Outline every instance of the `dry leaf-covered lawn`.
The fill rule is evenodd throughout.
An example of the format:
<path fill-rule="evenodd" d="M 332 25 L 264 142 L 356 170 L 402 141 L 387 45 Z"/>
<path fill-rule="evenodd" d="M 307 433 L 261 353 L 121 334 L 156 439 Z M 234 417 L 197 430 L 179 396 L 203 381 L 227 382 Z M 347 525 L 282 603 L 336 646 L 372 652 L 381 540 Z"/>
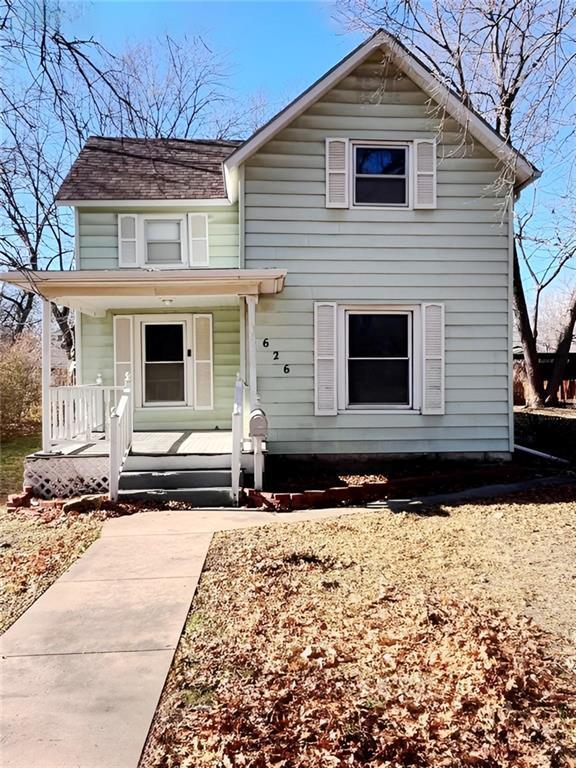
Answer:
<path fill-rule="evenodd" d="M 500 501 L 441 509 L 427 516 L 373 512 L 321 522 L 278 525 L 221 534 L 215 539 L 140 768 L 252 767 L 317 768 L 336 766 L 392 766 L 508 768 L 553 768 L 576 765 L 575 677 L 569 637 L 576 623 L 576 489 L 565 487 Z"/>
<path fill-rule="evenodd" d="M 102 521 L 93 515 L 63 517 L 58 513 L 47 513 L 42 516 L 34 516 L 9 511 L 0 507 L 0 633 L 7 629 L 85 550 L 99 535 Z"/>

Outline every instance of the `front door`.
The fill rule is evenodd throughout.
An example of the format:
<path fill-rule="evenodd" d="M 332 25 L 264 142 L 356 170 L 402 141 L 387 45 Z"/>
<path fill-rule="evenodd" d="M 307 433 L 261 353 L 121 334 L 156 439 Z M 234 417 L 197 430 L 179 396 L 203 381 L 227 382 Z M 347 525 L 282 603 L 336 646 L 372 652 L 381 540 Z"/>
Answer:
<path fill-rule="evenodd" d="M 191 390 L 191 378 L 193 373 L 189 355 L 189 321 L 185 320 L 157 322 L 151 321 L 142 322 L 141 327 L 142 371 L 142 400 L 144 406 L 174 406 L 188 404 L 188 394 Z"/>

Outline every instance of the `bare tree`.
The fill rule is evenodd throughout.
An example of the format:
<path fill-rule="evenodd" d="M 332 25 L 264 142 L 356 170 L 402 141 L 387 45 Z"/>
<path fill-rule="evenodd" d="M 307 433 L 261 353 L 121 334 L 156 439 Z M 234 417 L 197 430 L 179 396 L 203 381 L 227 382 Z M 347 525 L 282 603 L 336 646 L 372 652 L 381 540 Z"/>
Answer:
<path fill-rule="evenodd" d="M 516 319 L 522 344 L 527 374 L 527 405 L 534 407 L 556 402 L 555 382 L 561 379 L 576 320 L 576 294 L 557 348 L 554 376 L 544 391 L 537 352 L 538 312 L 530 314 L 523 275 L 534 283 L 537 299 L 574 260 L 574 218 L 561 215 L 560 209 L 573 206 L 574 192 L 571 182 L 575 151 L 573 129 L 575 112 L 576 74 L 576 6 L 573 0 L 435 0 L 340 0 L 340 14 L 348 25 L 372 30 L 381 27 L 409 43 L 430 69 L 458 95 L 464 104 L 481 114 L 504 139 L 539 162 L 547 163 L 555 151 L 562 153 L 563 172 L 559 175 L 557 197 L 552 215 L 558 223 L 555 234 L 537 238 L 541 224 L 535 215 L 523 217 L 517 221 L 514 260 L 514 294 Z"/>
<path fill-rule="evenodd" d="M 226 88 L 226 68 L 222 60 L 199 38 L 176 40 L 168 37 L 127 49 L 123 54 L 114 55 L 96 40 L 71 38 L 62 31 L 63 12 L 58 0 L 8 0 L 0 19 L 0 134 L 0 267 L 26 271 L 51 268 L 69 269 L 73 261 L 73 224 L 70 213 L 55 206 L 56 192 L 85 139 L 92 134 L 111 134 L 139 137 L 188 138 L 214 129 L 218 134 L 239 128 L 251 113 L 249 108 L 239 109 Z M 16 335 L 23 331 L 34 316 L 34 285 L 28 294 L 6 288 L 0 296 L 0 313 L 3 323 Z M 69 310 L 54 306 L 53 314 L 61 332 L 64 348 L 72 356 L 74 340 Z"/>

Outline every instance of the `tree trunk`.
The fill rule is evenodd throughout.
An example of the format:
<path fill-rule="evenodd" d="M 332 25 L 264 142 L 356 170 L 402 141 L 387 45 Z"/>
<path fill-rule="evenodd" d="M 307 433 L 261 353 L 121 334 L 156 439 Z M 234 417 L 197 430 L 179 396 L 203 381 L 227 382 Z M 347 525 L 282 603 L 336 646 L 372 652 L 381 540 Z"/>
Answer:
<path fill-rule="evenodd" d="M 71 316 L 70 309 L 66 307 L 60 308 L 53 304 L 53 315 L 57 323 L 62 336 L 62 347 L 66 352 L 68 359 L 72 360 L 75 344 L 75 340 L 74 329 L 71 323 Z"/>
<path fill-rule="evenodd" d="M 552 374 L 547 386 L 545 394 L 545 405 L 555 405 L 558 401 L 558 390 L 563 379 L 565 369 L 569 358 L 569 354 L 574 334 L 574 330 L 576 323 L 576 295 L 575 295 L 566 327 L 560 338 L 556 351 Z"/>
<path fill-rule="evenodd" d="M 516 244 L 514 242 L 513 275 L 513 287 L 515 310 L 524 358 L 526 375 L 525 380 L 525 396 L 526 406 L 534 408 L 543 406 L 544 402 L 543 384 L 540 369 L 535 339 L 531 324 L 524 293 Z"/>

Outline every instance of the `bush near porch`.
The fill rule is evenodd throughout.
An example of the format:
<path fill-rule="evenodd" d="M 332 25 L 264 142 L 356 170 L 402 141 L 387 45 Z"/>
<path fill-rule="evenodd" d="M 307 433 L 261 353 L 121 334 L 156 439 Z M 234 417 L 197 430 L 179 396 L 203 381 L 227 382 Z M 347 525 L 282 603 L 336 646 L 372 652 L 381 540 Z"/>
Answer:
<path fill-rule="evenodd" d="M 41 415 L 41 369 L 40 365 L 41 351 L 39 339 L 34 333 L 23 333 L 14 343 L 9 339 L 0 339 L 0 430 L 3 440 L 9 437 L 27 435 L 39 429 Z"/>
<path fill-rule="evenodd" d="M 429 510 L 425 515 L 394 514 L 388 511 L 349 515 L 330 521 L 279 525 L 221 534 L 214 541 L 141 763 L 141 768 L 165 768 L 169 766 L 321 768 L 328 766 L 475 766 L 479 768 L 523 768 L 574 766 L 576 758 L 576 683 L 570 636 L 576 622 L 576 493 L 574 485 L 510 498 Z"/>

